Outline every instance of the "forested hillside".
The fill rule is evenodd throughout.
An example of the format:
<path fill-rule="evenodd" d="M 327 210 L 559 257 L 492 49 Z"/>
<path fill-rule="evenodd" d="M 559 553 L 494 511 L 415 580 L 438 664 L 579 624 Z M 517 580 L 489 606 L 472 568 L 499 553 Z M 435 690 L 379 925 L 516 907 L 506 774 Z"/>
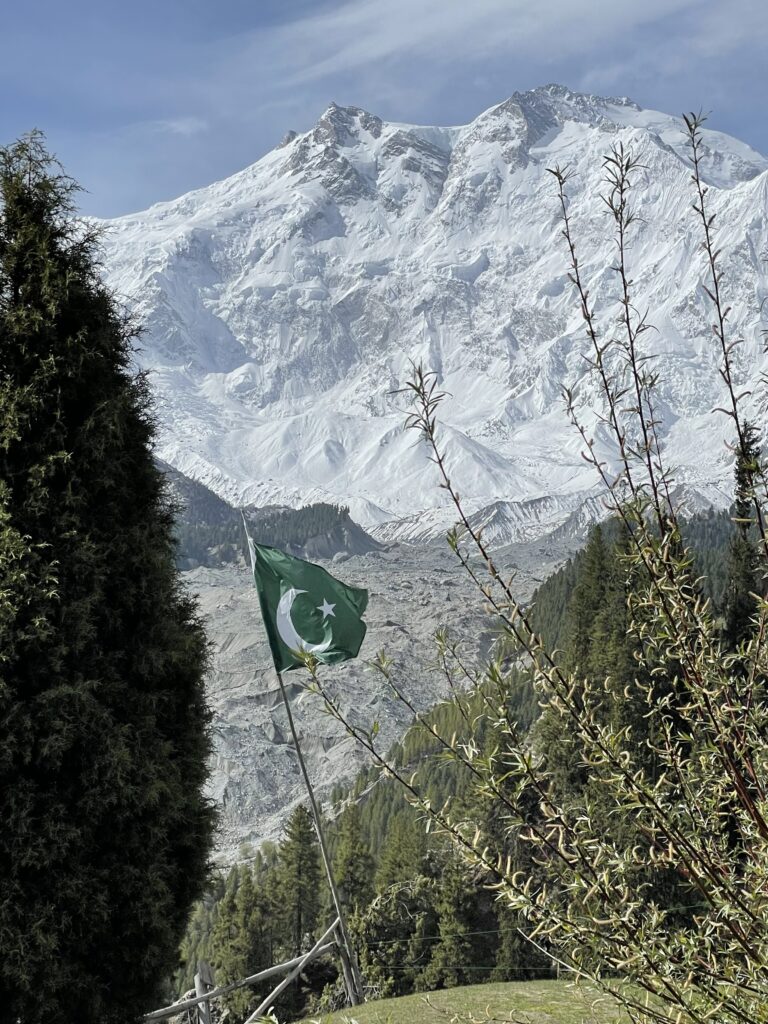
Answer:
<path fill-rule="evenodd" d="M 246 557 L 241 513 L 203 485 L 185 476 L 167 464 L 159 462 L 170 492 L 179 507 L 175 528 L 177 540 L 177 564 L 180 569 L 191 569 L 200 565 L 213 567 Z M 309 559 L 330 558 L 337 554 L 358 554 L 377 549 L 381 546 L 352 520 L 347 507 L 316 503 L 297 509 L 280 506 L 246 508 L 245 513 L 252 535 L 257 542 L 278 547 L 292 554 Z"/>
<path fill-rule="evenodd" d="M 487 876 L 468 877 L 452 849 L 426 828 L 398 785 L 373 766 L 361 773 L 351 790 L 334 790 L 327 829 L 338 881 L 350 915 L 366 981 L 383 994 L 403 994 L 486 980 L 512 980 L 552 976 L 551 964 L 545 954 L 524 940 L 516 929 L 523 923 L 494 898 Z M 208 899 L 198 907 L 182 950 L 183 966 L 177 980 L 179 991 L 189 987 L 197 959 L 212 961 L 221 982 L 241 977 L 278 958 L 293 956 L 332 917 L 308 812 L 301 807 L 291 816 L 282 843 L 256 851 L 242 850 L 243 862 L 218 880 Z M 621 697 L 626 682 L 635 669 L 634 640 L 628 631 L 627 590 L 633 585 L 624 558 L 625 542 L 617 525 L 609 523 L 593 529 L 585 547 L 542 585 L 533 600 L 532 618 L 548 642 L 561 650 L 563 662 L 599 677 L 612 675 L 615 700 L 606 703 L 606 713 L 627 722 L 643 737 L 644 710 Z M 508 855 L 531 866 L 532 848 L 503 835 L 503 822 L 489 822 L 490 807 L 471 795 L 468 774 L 439 756 L 440 743 L 434 734 L 467 738 L 472 721 L 474 741 L 489 754 L 495 740 L 489 725 L 479 728 L 483 689 L 437 705 L 389 754 L 390 763 L 415 774 L 415 788 L 435 806 L 450 800 L 454 816 L 464 816 L 498 833 Z M 506 710 L 562 777 L 575 802 L 588 798 L 589 783 L 569 736 L 562 734 L 560 724 L 540 715 L 530 675 L 510 651 L 505 679 Z M 733 564 L 733 524 L 727 515 L 712 512 L 692 518 L 685 526 L 685 537 L 693 552 L 701 589 L 722 615 Z M 325 985 L 336 977 L 330 965 L 284 996 L 278 1013 L 290 1017 L 317 1005 Z M 664 877 L 643 879 L 662 899 L 678 901 L 683 914 L 688 912 L 679 879 L 667 872 Z M 256 1004 L 257 993 L 238 993 L 231 1006 L 237 1014 Z M 306 892 L 292 874 L 299 860 L 310 883 Z M 606 813 L 605 828 L 617 827 Z"/>

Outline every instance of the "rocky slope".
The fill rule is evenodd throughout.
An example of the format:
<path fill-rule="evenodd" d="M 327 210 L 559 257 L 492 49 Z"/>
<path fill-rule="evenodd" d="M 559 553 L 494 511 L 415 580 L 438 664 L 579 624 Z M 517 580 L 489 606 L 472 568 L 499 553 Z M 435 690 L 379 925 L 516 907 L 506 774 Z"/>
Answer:
<path fill-rule="evenodd" d="M 289 809 L 306 798 L 250 575 L 243 565 L 199 569 L 185 574 L 188 586 L 197 593 L 213 647 L 213 664 L 207 685 L 214 718 L 214 757 L 210 791 L 222 813 L 217 855 L 222 862 L 236 858 L 240 845 L 276 838 Z M 444 624 L 465 643 L 465 656 L 470 661 L 489 648 L 494 639 L 482 600 L 448 549 L 441 546 L 400 544 L 359 555 L 338 555 L 325 566 L 346 583 L 369 588 L 370 599 L 366 619 L 368 630 L 359 659 L 320 670 L 324 683 L 358 725 L 380 724 L 379 742 L 384 751 L 401 736 L 412 720 L 404 706 L 394 699 L 381 675 L 368 664 L 382 647 L 394 660 L 398 680 L 418 708 L 425 710 L 446 694 L 446 682 L 436 664 L 436 651 L 432 639 L 435 629 Z M 335 783 L 352 780 L 366 760 L 365 753 L 325 711 L 322 699 L 305 691 L 306 674 L 301 669 L 285 674 L 308 768 L 320 800 L 327 799 Z M 517 545 L 503 553 L 501 564 L 506 569 L 516 569 L 518 594 L 527 599 L 547 571 L 574 546 L 568 542 L 542 548 L 540 544 Z"/>
<path fill-rule="evenodd" d="M 210 791 L 223 815 L 216 856 L 224 862 L 236 857 L 242 842 L 256 844 L 277 836 L 287 812 L 306 797 L 273 669 L 251 576 L 243 563 L 244 541 L 241 515 L 202 485 L 163 465 L 170 486 L 179 503 L 179 562 L 186 585 L 197 594 L 212 647 L 212 667 L 206 684 L 214 718 L 214 747 Z M 428 708 L 445 693 L 445 681 L 437 668 L 433 632 L 443 624 L 465 639 L 465 654 L 470 661 L 486 651 L 493 641 L 482 600 L 445 544 L 381 544 L 374 541 L 341 509 L 315 505 L 301 510 L 273 507 L 246 510 L 251 534 L 262 541 L 323 564 L 343 581 L 369 588 L 368 631 L 359 660 L 320 671 L 346 710 L 360 724 L 379 722 L 384 750 L 410 725 L 410 713 L 392 697 L 381 676 L 368 665 L 382 647 L 396 660 L 397 677 L 420 710 Z M 321 700 L 304 692 L 305 672 L 285 673 L 309 768 L 321 799 L 327 798 L 335 783 L 352 780 L 366 757 L 325 711 Z M 543 544 L 515 545 L 498 553 L 500 565 L 517 568 L 520 597 L 527 597 L 548 569 L 579 542 L 576 535 Z"/>
<path fill-rule="evenodd" d="M 422 452 L 403 428 L 403 387 L 411 360 L 424 360 L 451 394 L 443 409 L 445 443 L 455 478 L 474 513 L 493 519 L 500 543 L 547 533 L 582 513 L 595 485 L 564 415 L 561 386 L 580 382 L 585 420 L 594 427 L 598 408 L 585 374 L 583 327 L 567 276 L 549 166 L 566 163 L 573 173 L 571 209 L 584 272 L 605 328 L 614 318 L 617 281 L 609 269 L 615 253 L 600 195 L 603 155 L 613 142 L 633 147 L 645 165 L 636 177 L 642 212 L 629 253 L 638 309 L 650 308 L 657 331 L 644 340 L 660 359 L 662 434 L 678 479 L 697 503 L 723 503 L 730 472 L 725 417 L 711 415 L 720 398 L 716 353 L 709 325 L 684 141 L 679 120 L 620 99 L 601 99 L 550 86 L 513 96 L 462 127 L 440 128 L 388 123 L 361 109 L 331 105 L 309 133 L 289 135 L 283 145 L 228 180 L 107 224 L 106 277 L 145 322 L 140 362 L 151 369 L 162 423 L 161 458 L 235 503 L 299 505 L 313 500 L 349 503 L 355 519 L 382 539 L 430 537 L 444 529 L 452 517 Z M 759 310 L 768 293 L 768 172 L 765 158 L 733 138 L 709 131 L 704 167 L 722 248 L 733 329 L 746 339 L 741 354 L 743 380 L 755 383 L 765 366 Z"/>

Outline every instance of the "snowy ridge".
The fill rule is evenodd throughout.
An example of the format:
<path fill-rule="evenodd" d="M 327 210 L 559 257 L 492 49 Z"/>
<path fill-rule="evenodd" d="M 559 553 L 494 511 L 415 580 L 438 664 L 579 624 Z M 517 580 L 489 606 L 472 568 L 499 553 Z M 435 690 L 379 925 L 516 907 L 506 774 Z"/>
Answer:
<path fill-rule="evenodd" d="M 493 542 L 529 539 L 558 529 L 597 506 L 595 481 L 563 410 L 561 386 L 576 384 L 587 422 L 596 425 L 594 388 L 585 380 L 586 338 L 568 277 L 549 166 L 569 165 L 571 212 L 583 271 L 604 328 L 613 322 L 617 290 L 609 226 L 600 199 L 603 156 L 612 142 L 623 142 L 641 155 L 644 169 L 636 175 L 641 213 L 629 257 L 637 307 L 650 309 L 658 332 L 644 337 L 659 358 L 664 444 L 678 483 L 695 501 L 727 502 L 732 457 L 724 446 L 729 423 L 710 411 L 721 402 L 717 352 L 711 333 L 683 133 L 678 119 L 620 99 L 603 99 L 551 86 L 515 95 L 462 127 L 441 128 L 388 123 L 358 108 L 331 105 L 310 132 L 293 136 L 258 162 L 220 183 L 107 224 L 106 279 L 145 322 L 140 363 L 151 369 L 162 429 L 158 456 L 231 502 L 298 505 L 310 501 L 342 501 L 378 539 L 427 538 L 443 531 L 453 518 L 417 438 L 403 429 L 404 397 L 399 392 L 415 359 L 434 369 L 449 396 L 440 411 L 451 476 Z M 768 161 L 741 141 L 707 131 L 704 167 L 723 254 L 732 329 L 746 340 L 739 354 L 743 382 L 756 383 L 765 367 L 759 310 L 768 293 Z M 758 397 L 747 412 L 758 420 Z"/>

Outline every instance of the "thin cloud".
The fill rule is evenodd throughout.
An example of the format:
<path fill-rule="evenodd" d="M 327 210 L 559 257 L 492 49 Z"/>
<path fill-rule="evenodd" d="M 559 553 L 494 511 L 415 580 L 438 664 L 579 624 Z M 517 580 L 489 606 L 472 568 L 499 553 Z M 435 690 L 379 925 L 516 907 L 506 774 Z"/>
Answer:
<path fill-rule="evenodd" d="M 272 63 L 278 75 L 273 83 L 287 89 L 352 72 L 366 72 L 380 62 L 422 59 L 447 67 L 457 61 L 464 63 L 490 57 L 528 57 L 537 47 L 543 60 L 596 50 L 607 41 L 629 34 L 646 25 L 689 11 L 694 22 L 712 0 L 647 0 L 642 4 L 618 4 L 611 0 L 554 0 L 534 6 L 530 0 L 476 0 L 472 3 L 441 0 L 386 0 L 360 0 L 252 35 L 240 57 L 249 63 L 256 52 L 280 57 Z"/>
<path fill-rule="evenodd" d="M 163 133 L 168 133 L 187 137 L 197 135 L 208 130 L 209 126 L 208 122 L 199 117 L 189 116 L 148 122 L 149 127 L 153 130 Z"/>
<path fill-rule="evenodd" d="M 387 119 L 432 124 L 462 124 L 515 91 L 554 81 L 585 91 L 629 96 L 644 105 L 673 112 L 699 106 L 712 109 L 721 127 L 766 150 L 768 134 L 761 114 L 768 79 L 761 43 L 768 35 L 768 3 L 758 0 L 650 0 L 634 3 L 611 0 L 344 0 L 285 4 L 279 22 L 261 17 L 259 2 L 252 5 L 245 29 L 240 0 L 221 0 L 214 34 L 192 19 L 180 38 L 175 21 L 161 19 L 150 31 L 136 15 L 131 46 L 102 46 L 84 60 L 69 52 L 64 70 L 52 38 L 34 53 L 34 75 L 21 63 L 11 39 L 0 42 L 9 59 L 0 61 L 0 84 L 16 91 L 13 119 L 6 118 L 5 136 L 12 137 L 31 124 L 42 124 L 70 170 L 92 189 L 94 213 L 116 213 L 180 194 L 241 169 L 278 143 L 288 129 L 308 130 L 331 100 L 362 106 Z M 143 32 L 147 37 L 140 62 L 135 57 Z M 65 121 L 58 108 L 77 113 Z"/>

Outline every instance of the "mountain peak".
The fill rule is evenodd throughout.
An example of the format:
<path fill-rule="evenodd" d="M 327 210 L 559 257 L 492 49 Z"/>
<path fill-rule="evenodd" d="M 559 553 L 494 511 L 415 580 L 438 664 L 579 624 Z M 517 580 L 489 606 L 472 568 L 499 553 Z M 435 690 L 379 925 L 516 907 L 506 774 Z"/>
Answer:
<path fill-rule="evenodd" d="M 375 139 L 380 135 L 383 122 L 380 118 L 359 107 L 353 106 L 341 106 L 332 101 L 318 120 L 313 132 L 314 137 L 318 140 L 333 144 L 343 145 L 349 142 L 351 136 L 355 138 L 361 130 L 369 132 Z"/>
<path fill-rule="evenodd" d="M 550 83 L 519 94 L 514 95 L 547 97 L 581 107 L 592 106 L 622 106 L 629 107 L 637 111 L 642 109 L 637 103 L 628 97 L 609 97 L 575 91 L 564 85 L 557 83 Z"/>
<path fill-rule="evenodd" d="M 567 121 L 575 121 L 604 128 L 611 124 L 621 126 L 627 124 L 627 115 L 642 113 L 643 108 L 628 97 L 606 97 L 574 91 L 555 82 L 523 92 L 515 92 L 511 98 L 520 106 L 527 120 L 536 122 L 547 121 L 550 126 L 561 125 Z"/>
<path fill-rule="evenodd" d="M 361 524 L 404 536 L 406 518 L 416 532 L 438 533 L 452 522 L 441 492 L 427 485 L 424 454 L 402 430 L 401 390 L 412 360 L 429 365 L 450 397 L 441 408 L 452 471 L 463 482 L 472 514 L 502 501 L 512 530 L 532 536 L 554 529 L 582 507 L 594 488 L 559 400 L 562 385 L 582 384 L 588 417 L 597 406 L 584 375 L 585 338 L 568 278 L 549 166 L 572 166 L 572 207 L 581 258 L 604 330 L 612 331 L 616 291 L 612 242 L 599 200 L 604 154 L 618 135 L 643 154 L 643 219 L 636 224 L 630 258 L 638 308 L 652 307 L 661 340 L 646 336 L 665 355 L 659 402 L 666 418 L 660 432 L 681 480 L 707 494 L 729 486 L 731 471 L 722 443 L 723 425 L 708 412 L 720 403 L 714 355 L 706 342 L 709 313 L 702 295 L 698 228 L 690 212 L 690 173 L 680 119 L 623 100 L 591 96 L 552 84 L 513 95 L 464 126 L 445 128 L 386 122 L 360 107 L 331 104 L 312 128 L 234 177 L 110 225 L 104 249 L 108 280 L 145 323 L 140 362 L 151 371 L 161 425 L 159 457 L 237 504 L 344 503 Z M 712 189 L 735 332 L 744 338 L 745 387 L 765 369 L 759 309 L 766 279 L 759 256 L 768 246 L 764 193 L 768 162 L 738 140 L 705 130 L 702 169 Z"/>

